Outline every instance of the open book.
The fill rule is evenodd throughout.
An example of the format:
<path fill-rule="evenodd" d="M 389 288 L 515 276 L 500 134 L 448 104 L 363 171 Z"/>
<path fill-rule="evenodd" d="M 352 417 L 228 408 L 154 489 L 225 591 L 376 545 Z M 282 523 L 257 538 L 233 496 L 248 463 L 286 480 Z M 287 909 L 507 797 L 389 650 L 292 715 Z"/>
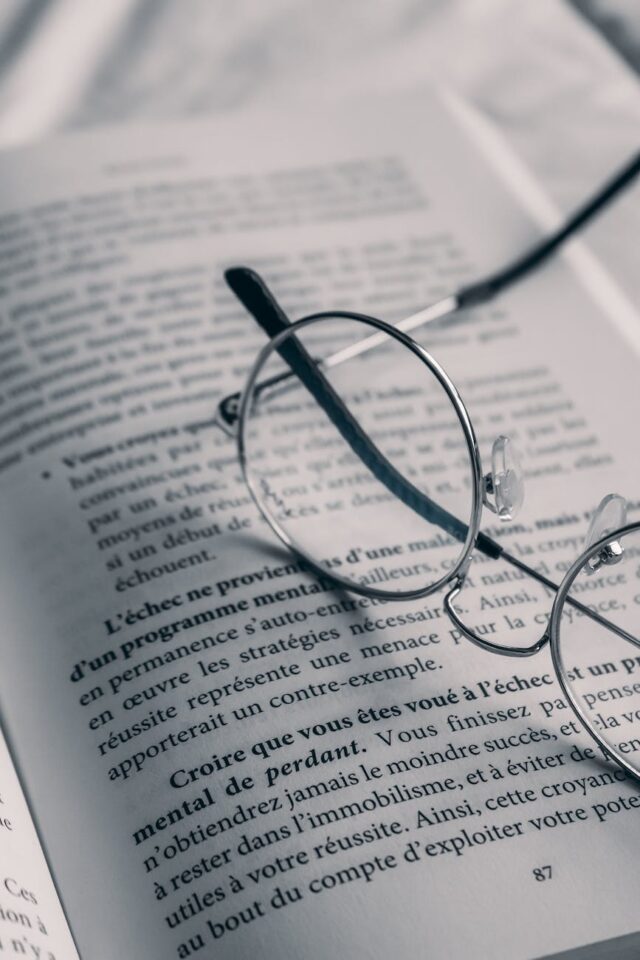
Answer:
<path fill-rule="evenodd" d="M 526 661 L 491 656 L 459 638 L 437 598 L 410 603 L 369 603 L 321 584 L 274 540 L 242 484 L 234 442 L 213 423 L 218 398 L 238 389 L 264 337 L 224 285 L 223 269 L 240 261 L 261 271 L 292 318 L 320 309 L 351 308 L 395 321 L 503 262 L 534 240 L 549 212 L 526 176 L 458 103 L 427 97 L 371 102 L 286 121 L 257 115 L 215 123 L 81 135 L 1 159 L 0 481 L 1 709 L 7 748 L 0 751 L 0 957 L 171 960 L 175 958 L 532 958 L 597 944 L 579 956 L 638 955 L 638 786 L 594 750 L 560 695 L 547 650 Z M 557 578 L 579 552 L 590 512 L 605 493 L 637 494 L 638 329 L 634 312 L 584 247 L 576 245 L 496 305 L 470 313 L 460 325 L 416 334 L 459 386 L 485 453 L 497 432 L 519 442 L 527 475 L 527 498 L 519 520 L 496 534 Z M 548 612 L 499 571 L 482 574 L 483 609 L 498 634 Z M 421 412 L 403 404 L 400 444 L 414 443 Z"/>

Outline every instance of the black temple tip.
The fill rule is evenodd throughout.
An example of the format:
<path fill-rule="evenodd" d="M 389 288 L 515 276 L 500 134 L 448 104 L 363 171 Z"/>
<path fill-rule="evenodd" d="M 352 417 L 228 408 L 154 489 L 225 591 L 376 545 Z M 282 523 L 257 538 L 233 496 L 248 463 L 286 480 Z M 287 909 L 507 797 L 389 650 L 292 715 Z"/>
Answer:
<path fill-rule="evenodd" d="M 227 269 L 224 274 L 225 279 L 229 287 L 243 305 L 253 316 L 270 338 L 272 337 L 289 325 L 288 319 L 279 306 L 263 280 L 255 271 L 250 268 L 242 266 L 236 266 Z"/>
<path fill-rule="evenodd" d="M 224 277 L 231 290 L 238 296 L 251 285 L 255 283 L 260 285 L 261 281 L 258 275 L 250 268 L 243 266 L 233 266 L 224 271 Z"/>

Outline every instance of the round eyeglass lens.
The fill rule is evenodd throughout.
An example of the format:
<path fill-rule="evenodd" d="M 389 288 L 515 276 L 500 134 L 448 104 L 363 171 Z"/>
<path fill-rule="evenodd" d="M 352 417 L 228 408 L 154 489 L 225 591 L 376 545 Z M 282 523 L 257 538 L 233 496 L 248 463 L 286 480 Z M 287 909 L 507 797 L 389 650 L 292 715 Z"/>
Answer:
<path fill-rule="evenodd" d="M 635 775 L 640 776 L 640 526 L 635 525 L 618 534 L 611 534 L 603 547 L 588 551 L 568 574 L 561 588 L 552 617 L 551 649 L 556 669 L 570 703 L 604 750 Z"/>
<path fill-rule="evenodd" d="M 281 539 L 323 574 L 327 573 L 347 587 L 389 599 L 417 595 L 440 586 L 468 554 L 479 517 L 477 468 L 474 441 L 465 413 L 441 369 L 419 348 L 413 348 L 398 334 L 381 331 L 376 321 L 355 317 L 324 317 L 302 320 L 264 348 L 253 370 L 243 399 L 239 435 L 240 457 L 247 483 L 263 515 Z M 346 359 L 348 348 L 369 335 L 379 338 L 374 349 Z M 341 350 L 343 362 L 323 361 Z"/>

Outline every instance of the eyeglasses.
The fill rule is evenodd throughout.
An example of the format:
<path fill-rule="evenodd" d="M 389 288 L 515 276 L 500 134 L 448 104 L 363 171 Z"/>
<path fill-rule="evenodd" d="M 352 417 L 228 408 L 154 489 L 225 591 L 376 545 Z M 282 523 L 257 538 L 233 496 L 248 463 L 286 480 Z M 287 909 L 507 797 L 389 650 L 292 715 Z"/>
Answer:
<path fill-rule="evenodd" d="M 524 496 L 522 472 L 511 441 L 502 435 L 493 442 L 490 470 L 484 474 L 474 427 L 457 389 L 439 363 L 408 334 L 425 324 L 451 323 L 457 311 L 486 302 L 540 265 L 640 172 L 639 154 L 557 232 L 496 274 L 462 290 L 394 326 L 373 317 L 348 311 L 320 312 L 291 324 L 262 280 L 251 269 L 235 268 L 226 272 L 227 283 L 271 339 L 257 356 L 243 392 L 221 401 L 217 420 L 228 433 L 235 433 L 243 476 L 259 511 L 280 540 L 318 576 L 314 585 L 294 589 L 312 593 L 341 587 L 375 605 L 391 600 L 422 600 L 447 587 L 443 608 L 458 632 L 484 650 L 513 657 L 533 656 L 550 642 L 553 663 L 568 704 L 602 749 L 630 774 L 640 778 L 640 641 L 634 633 L 640 598 L 640 523 L 626 524 L 624 498 L 611 494 L 604 498 L 593 517 L 584 549 L 559 585 L 480 530 L 483 507 L 507 521 L 516 515 Z M 426 609 L 372 621 L 372 629 L 403 626 L 441 613 Z M 543 700 L 546 715 L 565 709 L 562 700 Z M 389 641 L 380 652 L 403 650 L 402 641 Z"/>

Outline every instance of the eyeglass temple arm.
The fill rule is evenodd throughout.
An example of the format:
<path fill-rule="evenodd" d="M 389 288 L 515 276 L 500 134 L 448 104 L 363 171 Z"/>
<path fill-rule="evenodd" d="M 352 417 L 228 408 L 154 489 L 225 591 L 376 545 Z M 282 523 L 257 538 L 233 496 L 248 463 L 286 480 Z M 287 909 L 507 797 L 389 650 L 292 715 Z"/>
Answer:
<path fill-rule="evenodd" d="M 347 408 L 326 378 L 318 365 L 296 337 L 288 337 L 277 349 L 280 355 L 327 415 L 356 456 L 391 493 L 420 516 L 437 525 L 460 542 L 464 542 L 468 534 L 469 526 L 441 507 L 402 475 L 376 446 Z M 290 326 L 290 322 L 262 279 L 252 270 L 240 267 L 226 271 L 225 277 L 231 289 L 271 339 Z M 477 547 L 492 558 L 498 558 L 502 550 L 501 546 L 483 534 L 478 534 Z"/>
<path fill-rule="evenodd" d="M 631 184 L 640 171 L 640 152 L 633 157 L 560 227 L 502 269 L 482 279 L 460 289 L 455 293 L 396 323 L 398 329 L 408 332 L 435 321 L 450 322 L 451 315 L 463 309 L 481 305 L 490 301 L 501 292 L 543 264 L 562 244 L 600 212 L 618 193 Z M 374 333 L 324 361 L 329 366 L 334 366 L 346 359 L 362 354 L 378 345 L 381 336 Z M 235 393 L 226 397 L 220 402 L 218 410 L 219 424 L 225 431 L 230 431 L 237 420 L 237 410 L 240 394 Z M 262 386 L 271 386 L 274 381 L 270 381 Z M 283 374 L 281 379 L 286 380 L 289 374 Z"/>
<path fill-rule="evenodd" d="M 630 185 L 640 172 L 640 151 L 631 157 L 607 182 L 580 207 L 556 230 L 549 234 L 522 255 L 515 259 L 502 269 L 459 290 L 456 295 L 459 309 L 471 307 L 485 303 L 541 265 L 556 252 L 561 245 L 599 213 L 617 194 Z"/>

